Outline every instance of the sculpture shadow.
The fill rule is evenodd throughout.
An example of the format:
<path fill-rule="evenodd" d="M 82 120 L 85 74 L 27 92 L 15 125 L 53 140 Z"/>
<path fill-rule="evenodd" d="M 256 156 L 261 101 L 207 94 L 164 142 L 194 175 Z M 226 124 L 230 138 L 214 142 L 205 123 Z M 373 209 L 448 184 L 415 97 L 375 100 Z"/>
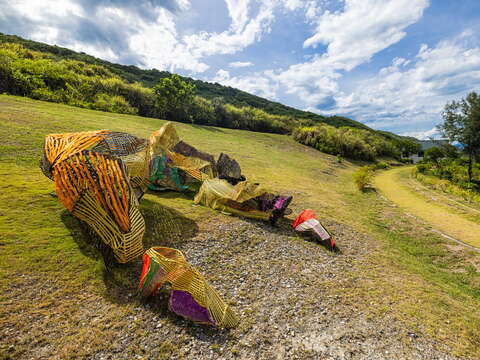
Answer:
<path fill-rule="evenodd" d="M 183 198 L 181 199 L 193 200 L 196 194 L 196 192 L 190 191 L 185 191 L 183 192 L 171 190 L 167 190 L 155 191 L 149 190 L 148 193 L 149 194 L 160 197 L 166 199 L 176 199 Z"/>
<path fill-rule="evenodd" d="M 99 261 L 105 261 L 105 268 L 102 275 L 106 288 L 105 298 L 109 301 L 116 303 L 125 304 L 137 300 L 137 288 L 142 266 L 141 258 L 126 264 L 119 264 L 113 261 L 113 253 L 107 245 L 83 223 L 66 210 L 61 213 L 61 220 L 69 230 L 80 251 L 86 256 Z M 195 222 L 173 209 L 143 198 L 140 202 L 140 209 L 145 221 L 146 229 L 143 241 L 145 249 L 155 246 L 178 247 L 179 243 L 187 241 L 198 233 L 198 226 Z M 112 257 L 111 264 L 105 257 L 105 251 L 110 252 Z"/>

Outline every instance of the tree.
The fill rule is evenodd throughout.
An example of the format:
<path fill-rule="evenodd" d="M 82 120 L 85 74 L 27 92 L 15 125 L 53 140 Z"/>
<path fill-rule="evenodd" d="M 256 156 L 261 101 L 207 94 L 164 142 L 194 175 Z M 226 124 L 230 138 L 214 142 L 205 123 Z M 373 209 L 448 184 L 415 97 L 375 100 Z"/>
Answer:
<path fill-rule="evenodd" d="M 465 153 L 468 155 L 468 172 L 469 182 L 472 182 L 472 173 L 473 163 L 480 150 L 480 96 L 475 92 L 470 92 L 466 98 L 459 101 L 454 101 L 446 104 L 442 115 L 444 123 L 437 127 L 445 137 L 446 136 L 451 142 L 457 141 L 463 145 Z"/>
<path fill-rule="evenodd" d="M 425 158 L 434 162 L 438 167 L 439 163 L 439 160 L 444 157 L 445 154 L 444 153 L 440 147 L 435 146 L 426 150 L 424 156 L 425 154 Z"/>
<path fill-rule="evenodd" d="M 446 158 L 455 159 L 459 157 L 458 149 L 453 145 L 449 143 L 443 143 L 445 144 L 441 144 L 441 150 L 443 151 L 444 155 Z"/>
<path fill-rule="evenodd" d="M 410 156 L 412 154 L 417 153 L 421 151 L 421 146 L 418 142 L 410 140 L 402 140 L 399 142 L 399 146 L 406 157 Z"/>
<path fill-rule="evenodd" d="M 162 116 L 172 120 L 183 121 L 187 119 L 191 120 L 189 111 L 194 99 L 195 85 L 182 80 L 182 78 L 176 74 L 171 74 L 170 76 L 162 79 L 159 82 L 153 89 L 156 99 L 156 103 Z"/>

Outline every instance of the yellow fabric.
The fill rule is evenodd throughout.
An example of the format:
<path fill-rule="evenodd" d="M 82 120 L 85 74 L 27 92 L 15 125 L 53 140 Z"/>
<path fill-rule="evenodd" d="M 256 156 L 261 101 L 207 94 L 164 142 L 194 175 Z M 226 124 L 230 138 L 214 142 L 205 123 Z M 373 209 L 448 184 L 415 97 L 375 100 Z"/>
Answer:
<path fill-rule="evenodd" d="M 122 231 L 115 221 L 111 217 L 97 200 L 87 191 L 75 205 L 72 214 L 88 224 L 101 238 L 104 242 L 112 248 L 116 259 L 120 263 L 127 263 L 142 255 L 144 250 L 142 242 L 145 230 L 145 223 L 143 218 L 139 211 L 136 197 L 132 193 L 130 196 L 131 205 L 129 211 L 130 229 L 126 232 Z"/>
<path fill-rule="evenodd" d="M 129 176 L 130 182 L 133 187 L 139 187 L 145 192 L 148 185 L 149 167 L 151 158 L 150 157 L 150 150 L 147 146 L 145 149 L 136 153 L 123 156 L 121 158 L 127 167 Z"/>
<path fill-rule="evenodd" d="M 239 321 L 237 317 L 232 310 L 220 297 L 199 272 L 187 262 L 182 252 L 176 249 L 164 247 L 156 247 L 148 249 L 146 253 L 160 265 L 165 274 L 164 281 L 170 283 L 173 289 L 185 291 L 191 294 L 196 301 L 202 306 L 208 310 L 217 326 L 228 328 L 236 326 Z"/>
<path fill-rule="evenodd" d="M 223 179 L 215 178 L 211 179 L 206 179 L 203 183 L 194 199 L 194 204 L 200 204 L 225 212 L 233 213 L 238 215 L 251 217 L 261 219 L 268 220 L 270 216 L 269 213 L 251 208 L 247 210 L 242 210 L 233 206 L 232 202 L 238 203 L 242 203 L 252 199 L 265 193 L 265 189 L 261 187 L 258 183 L 247 181 L 243 181 L 235 185 L 230 184 L 229 182 Z"/>

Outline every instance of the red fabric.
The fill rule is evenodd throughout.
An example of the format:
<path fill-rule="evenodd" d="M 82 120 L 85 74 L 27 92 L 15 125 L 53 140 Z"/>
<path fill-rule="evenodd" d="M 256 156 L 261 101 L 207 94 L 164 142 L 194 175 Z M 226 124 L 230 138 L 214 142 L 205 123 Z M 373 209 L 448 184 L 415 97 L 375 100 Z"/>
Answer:
<path fill-rule="evenodd" d="M 302 211 L 294 221 L 292 224 L 292 227 L 295 228 L 300 224 L 312 218 L 316 219 L 314 212 L 310 209 L 305 209 L 307 210 Z"/>
<path fill-rule="evenodd" d="M 139 289 L 141 289 L 143 285 L 145 278 L 145 277 L 149 270 L 150 261 L 150 257 L 149 255 L 145 253 L 143 256 L 143 262 L 142 271 L 140 279 L 141 279 L 139 286 Z"/>

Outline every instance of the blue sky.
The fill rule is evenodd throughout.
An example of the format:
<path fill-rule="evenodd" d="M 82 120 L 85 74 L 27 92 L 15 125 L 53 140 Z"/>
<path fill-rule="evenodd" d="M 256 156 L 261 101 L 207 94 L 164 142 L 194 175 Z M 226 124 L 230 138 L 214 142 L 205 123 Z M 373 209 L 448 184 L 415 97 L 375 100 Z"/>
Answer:
<path fill-rule="evenodd" d="M 0 31 L 85 52 L 111 61 L 170 71 L 200 79 L 231 86 L 299 108 L 327 115 L 337 114 L 350 117 L 374 128 L 423 137 L 434 135 L 435 125 L 441 122 L 441 111 L 447 101 L 464 97 L 470 90 L 480 91 L 480 2 L 475 0 L 255 0 L 43 0 L 0 0 Z"/>

